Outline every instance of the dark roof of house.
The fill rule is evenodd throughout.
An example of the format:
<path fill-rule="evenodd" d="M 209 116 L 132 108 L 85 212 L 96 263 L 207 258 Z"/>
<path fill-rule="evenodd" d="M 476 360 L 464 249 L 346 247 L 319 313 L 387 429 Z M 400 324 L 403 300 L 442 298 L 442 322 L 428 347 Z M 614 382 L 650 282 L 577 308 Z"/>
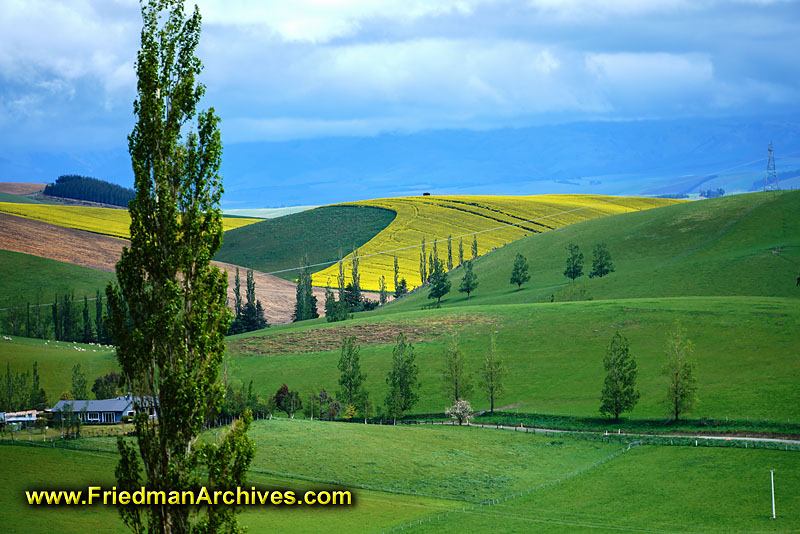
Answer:
<path fill-rule="evenodd" d="M 71 405 L 74 412 L 84 411 L 91 412 L 124 412 L 132 409 L 133 402 L 131 396 L 121 396 L 116 398 L 99 400 L 60 400 L 55 406 L 47 411 L 56 412 L 66 409 L 66 406 Z"/>

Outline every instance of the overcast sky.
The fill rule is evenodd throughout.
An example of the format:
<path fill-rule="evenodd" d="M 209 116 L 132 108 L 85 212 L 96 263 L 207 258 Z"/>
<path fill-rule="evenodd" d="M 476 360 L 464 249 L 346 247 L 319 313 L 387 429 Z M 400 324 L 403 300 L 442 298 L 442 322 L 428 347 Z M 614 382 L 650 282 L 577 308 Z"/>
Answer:
<path fill-rule="evenodd" d="M 456 128 L 477 129 L 571 121 L 797 113 L 800 100 L 800 5 L 795 1 L 747 0 L 527 0 L 292 0 L 200 0 L 204 24 L 198 53 L 206 67 L 201 79 L 209 86 L 204 106 L 214 106 L 222 119 L 223 140 L 227 143 Z M 127 0 L 3 0 L 0 21 L 0 142 L 5 146 L 67 151 L 124 147 L 133 122 L 131 110 L 135 86 L 133 66 L 141 25 L 138 2 Z"/>

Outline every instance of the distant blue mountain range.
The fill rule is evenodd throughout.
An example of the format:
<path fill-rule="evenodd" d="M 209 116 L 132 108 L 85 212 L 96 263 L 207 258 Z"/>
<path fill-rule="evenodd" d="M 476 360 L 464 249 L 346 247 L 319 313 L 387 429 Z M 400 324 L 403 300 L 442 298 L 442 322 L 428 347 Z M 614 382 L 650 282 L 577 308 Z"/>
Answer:
<path fill-rule="evenodd" d="M 279 142 L 226 144 L 222 171 L 225 187 L 224 208 L 251 208 L 325 204 L 377 197 L 420 194 L 513 194 L 576 193 L 665 195 L 697 193 L 703 189 L 722 188 L 731 193 L 763 188 L 768 143 L 772 140 L 782 188 L 800 187 L 800 121 L 796 118 L 760 120 L 744 119 L 700 119 L 587 122 L 481 131 L 443 130 L 406 134 L 386 134 L 373 137 L 342 137 Z M 84 174 L 130 186 L 133 180 L 126 150 L 76 154 L 0 153 L 0 181 L 51 182 L 60 174 Z"/>

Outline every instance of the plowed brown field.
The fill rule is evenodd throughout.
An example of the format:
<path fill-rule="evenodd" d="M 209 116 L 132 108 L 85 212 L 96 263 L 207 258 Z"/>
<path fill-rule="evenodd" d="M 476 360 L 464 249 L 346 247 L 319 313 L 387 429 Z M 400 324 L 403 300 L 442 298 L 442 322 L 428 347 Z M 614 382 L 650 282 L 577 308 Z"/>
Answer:
<path fill-rule="evenodd" d="M 19 195 L 25 195 L 41 191 L 44 189 L 47 184 L 43 183 L 24 183 L 0 182 L 0 192 L 5 193 Z"/>
<path fill-rule="evenodd" d="M 24 253 L 109 272 L 113 272 L 121 253 L 122 247 L 127 245 L 129 241 L 0 213 L 0 249 Z M 256 298 L 260 300 L 264 309 L 269 324 L 280 324 L 290 322 L 294 307 L 296 287 L 294 283 L 271 275 L 255 271 L 254 276 L 256 284 Z M 228 295 L 229 301 L 233 303 L 233 285 L 236 266 L 219 262 L 212 263 L 227 271 L 229 280 Z M 324 289 L 314 288 L 320 314 L 324 314 Z M 243 295 L 244 291 L 246 269 L 240 266 L 240 273 Z"/>

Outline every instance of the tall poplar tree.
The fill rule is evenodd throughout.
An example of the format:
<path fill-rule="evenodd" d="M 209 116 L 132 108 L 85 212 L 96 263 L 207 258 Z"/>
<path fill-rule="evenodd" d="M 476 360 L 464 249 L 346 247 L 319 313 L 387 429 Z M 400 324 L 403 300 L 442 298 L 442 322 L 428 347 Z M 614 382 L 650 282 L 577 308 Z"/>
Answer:
<path fill-rule="evenodd" d="M 443 371 L 443 384 L 444 390 L 450 401 L 454 404 L 460 400 L 464 400 L 472 393 L 472 386 L 469 380 L 469 375 L 466 370 L 465 358 L 459 347 L 457 335 L 453 334 L 451 341 L 446 350 L 445 357 L 445 367 Z"/>
<path fill-rule="evenodd" d="M 447 267 L 448 271 L 452 270 L 453 268 L 452 242 L 452 237 L 450 234 L 447 239 Z"/>
<path fill-rule="evenodd" d="M 693 343 L 687 338 L 684 329 L 678 323 L 675 330 L 668 335 L 666 350 L 666 361 L 662 369 L 662 375 L 667 378 L 666 396 L 663 400 L 667 413 L 677 422 L 680 416 L 692 410 L 697 401 L 697 383 L 694 373 L 696 363 L 692 356 L 694 349 Z"/>
<path fill-rule="evenodd" d="M 404 334 L 400 333 L 397 338 L 393 351 L 392 366 L 386 378 L 386 382 L 389 387 L 385 400 L 385 404 L 389 415 L 396 425 L 396 419 L 401 416 L 417 402 L 419 397 L 417 392 L 419 388 L 418 375 L 418 367 L 415 362 L 415 353 L 413 347 L 407 340 Z"/>
<path fill-rule="evenodd" d="M 507 372 L 503 359 L 496 355 L 496 341 L 494 331 L 490 335 L 490 347 L 479 370 L 479 375 L 480 385 L 490 403 L 490 412 L 493 412 L 495 401 L 503 392 L 504 388 L 504 378 Z"/>
<path fill-rule="evenodd" d="M 252 418 L 249 411 L 230 428 L 219 445 L 199 440 L 204 423 L 216 417 L 224 397 L 218 376 L 224 353 L 224 338 L 232 315 L 226 307 L 226 274 L 209 262 L 222 243 L 222 218 L 219 203 L 223 187 L 219 172 L 222 146 L 215 110 L 198 111 L 197 106 L 206 89 L 195 80 L 203 66 L 194 53 L 200 38 L 201 18 L 197 7 L 186 16 L 182 0 L 151 0 L 142 4 L 143 30 L 136 62 L 137 96 L 134 105 L 136 123 L 128 141 L 135 181 L 135 198 L 130 203 L 130 247 L 124 247 L 116 267 L 117 284 L 109 284 L 106 291 L 112 312 L 109 320 L 126 389 L 133 393 L 138 453 L 133 442 L 117 439 L 121 458 L 116 470 L 118 489 L 132 491 L 144 486 L 150 490 L 183 491 L 205 485 L 210 491 L 241 486 L 255 448 L 247 433 Z M 134 532 L 232 532 L 238 529 L 234 507 L 212 506 L 196 508 L 165 503 L 151 506 L 119 505 L 122 520 Z"/>

